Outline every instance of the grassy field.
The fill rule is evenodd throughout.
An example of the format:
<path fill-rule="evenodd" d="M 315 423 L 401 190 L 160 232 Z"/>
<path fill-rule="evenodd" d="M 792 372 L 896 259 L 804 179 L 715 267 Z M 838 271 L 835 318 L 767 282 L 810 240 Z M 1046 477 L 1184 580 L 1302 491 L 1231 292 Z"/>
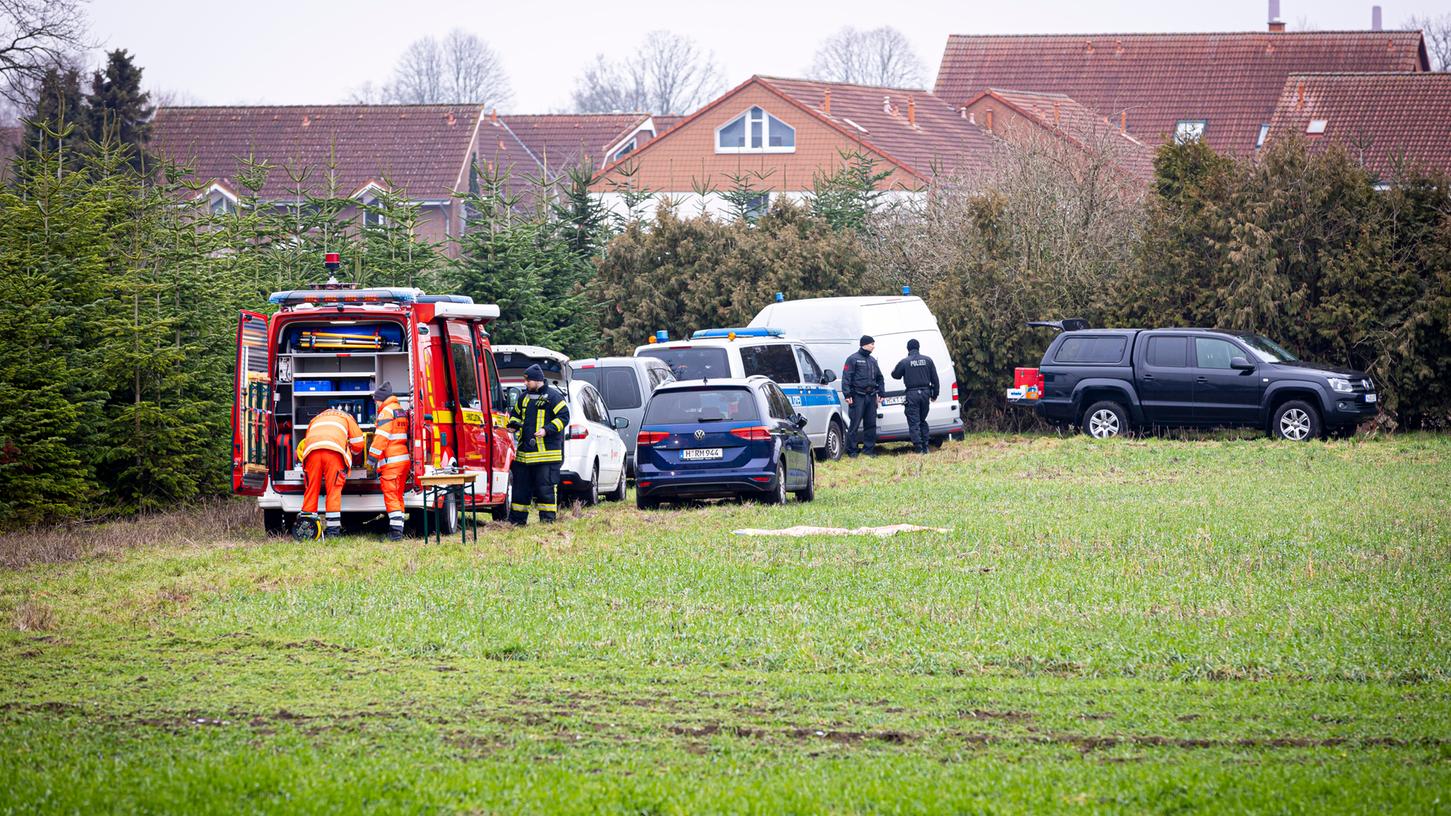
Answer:
<path fill-rule="evenodd" d="M 630 504 L 593 508 L 551 528 L 483 528 L 477 544 L 389 543 L 361 535 L 332 546 L 263 539 L 239 505 L 200 516 L 117 524 L 98 534 L 8 536 L 0 547 L 0 812 L 582 812 L 586 813 L 1451 812 L 1451 438 L 1428 436 L 1303 445 L 1214 438 L 1192 441 L 976 436 L 925 459 L 902 454 L 822 466 L 817 502 L 776 508 L 730 505 L 641 513 Z M 904 523 L 950 529 L 895 537 L 744 538 L 733 528 Z"/>

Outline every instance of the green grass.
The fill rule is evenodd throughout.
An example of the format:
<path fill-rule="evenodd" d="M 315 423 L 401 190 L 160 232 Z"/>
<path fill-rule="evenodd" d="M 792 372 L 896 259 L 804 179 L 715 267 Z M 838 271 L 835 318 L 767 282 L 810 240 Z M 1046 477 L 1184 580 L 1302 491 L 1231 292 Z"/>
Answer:
<path fill-rule="evenodd" d="M 1231 439 L 1124 441 L 978 436 L 925 459 L 905 455 L 822 465 L 817 502 L 774 508 L 740 504 L 642 513 L 629 504 L 596 508 L 551 528 L 483 528 L 477 544 L 390 543 L 361 536 L 330 546 L 193 530 L 75 560 L 0 571 L 0 812 L 903 812 L 1451 812 L 1451 439 L 1426 435 L 1306 446 Z M 849 527 L 905 522 L 951 529 L 891 538 L 742 538 L 731 529 L 812 524 Z"/>

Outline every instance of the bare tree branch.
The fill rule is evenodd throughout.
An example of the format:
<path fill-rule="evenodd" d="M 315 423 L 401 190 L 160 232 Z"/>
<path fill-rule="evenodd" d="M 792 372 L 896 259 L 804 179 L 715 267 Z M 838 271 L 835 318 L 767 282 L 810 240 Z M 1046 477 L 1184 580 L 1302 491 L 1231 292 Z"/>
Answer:
<path fill-rule="evenodd" d="M 898 30 L 888 26 L 862 32 L 848 25 L 827 38 L 818 49 L 808 73 L 812 78 L 829 81 L 889 87 L 921 87 L 923 80 L 923 66 L 906 37 Z"/>
<path fill-rule="evenodd" d="M 1426 47 L 1433 71 L 1451 71 L 1451 13 L 1434 16 L 1413 16 L 1407 19 L 1402 28 L 1408 30 L 1422 30 Z"/>
<path fill-rule="evenodd" d="M 497 53 L 480 38 L 461 29 L 454 29 L 440 41 L 432 36 L 416 40 L 407 48 L 397 64 L 392 81 L 379 89 L 368 83 L 352 92 L 353 101 L 380 101 L 407 104 L 473 103 L 490 108 L 504 107 L 512 103 L 513 95 L 508 75 Z"/>
<path fill-rule="evenodd" d="M 13 104 L 28 109 L 33 102 L 32 97 L 47 69 L 70 61 L 71 56 L 89 46 L 85 40 L 86 26 L 81 0 L 0 0 L 0 95 Z"/>
<path fill-rule="evenodd" d="M 693 39 L 665 31 L 655 31 L 648 34 L 640 48 L 630 57 L 619 61 L 610 61 L 601 53 L 580 75 L 573 95 L 574 107 L 580 112 L 636 111 L 660 114 L 687 113 L 717 95 L 723 87 L 719 68 L 712 53 L 704 52 Z"/>

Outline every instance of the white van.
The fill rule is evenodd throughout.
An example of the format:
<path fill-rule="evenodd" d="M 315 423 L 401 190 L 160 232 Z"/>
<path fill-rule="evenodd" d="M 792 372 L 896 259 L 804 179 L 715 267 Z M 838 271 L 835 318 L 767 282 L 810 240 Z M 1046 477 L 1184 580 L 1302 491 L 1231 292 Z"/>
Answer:
<path fill-rule="evenodd" d="M 858 350 L 859 337 L 870 334 L 877 343 L 874 354 L 886 382 L 879 404 L 878 441 L 910 441 L 903 405 L 906 393 L 902 381 L 891 378 L 892 368 L 907 354 L 906 341 L 915 338 L 921 344 L 920 352 L 934 360 L 942 389 L 928 411 L 929 436 L 936 442 L 963 430 L 956 378 L 952 361 L 936 319 L 920 297 L 906 295 L 822 298 L 778 301 L 761 309 L 749 326 L 781 329 L 786 337 L 803 342 L 823 367 L 841 371 L 848 356 Z"/>
<path fill-rule="evenodd" d="M 770 328 L 721 328 L 696 331 L 688 341 L 671 341 L 661 338 L 635 348 L 636 357 L 654 357 L 666 362 L 677 380 L 742 378 L 765 376 L 777 383 L 793 405 L 808 420 L 805 430 L 819 459 L 838 460 L 845 450 L 846 408 L 838 387 L 832 387 L 840 361 L 833 367 L 819 362 L 803 342 L 781 337 L 781 330 Z"/>

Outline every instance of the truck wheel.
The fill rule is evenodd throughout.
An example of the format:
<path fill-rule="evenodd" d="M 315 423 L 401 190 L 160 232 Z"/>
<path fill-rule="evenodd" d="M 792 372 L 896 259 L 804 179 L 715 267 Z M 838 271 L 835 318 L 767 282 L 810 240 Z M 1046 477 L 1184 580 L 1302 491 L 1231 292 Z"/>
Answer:
<path fill-rule="evenodd" d="M 493 520 L 499 522 L 504 522 L 508 520 L 509 514 L 509 508 L 512 498 L 512 477 L 506 487 L 504 501 L 499 505 L 491 508 L 490 513 Z"/>
<path fill-rule="evenodd" d="M 1308 403 L 1300 400 L 1290 400 L 1281 405 L 1275 413 L 1271 423 L 1270 433 L 1273 438 L 1295 441 L 1306 441 L 1320 437 L 1322 429 L 1321 422 L 1318 410 Z"/>
<path fill-rule="evenodd" d="M 1094 438 L 1105 439 L 1120 436 L 1128 432 L 1129 424 L 1127 412 L 1121 404 L 1113 401 L 1101 401 L 1091 405 L 1083 414 L 1081 426 L 1084 433 Z"/>
<path fill-rule="evenodd" d="M 845 445 L 845 429 L 837 419 L 832 419 L 829 423 L 824 445 L 822 449 L 816 452 L 816 458 L 823 460 L 836 461 L 840 459 L 843 454 Z"/>
<path fill-rule="evenodd" d="M 289 530 L 286 517 L 281 508 L 263 510 L 263 523 L 265 533 L 270 536 L 282 536 L 287 534 Z"/>

